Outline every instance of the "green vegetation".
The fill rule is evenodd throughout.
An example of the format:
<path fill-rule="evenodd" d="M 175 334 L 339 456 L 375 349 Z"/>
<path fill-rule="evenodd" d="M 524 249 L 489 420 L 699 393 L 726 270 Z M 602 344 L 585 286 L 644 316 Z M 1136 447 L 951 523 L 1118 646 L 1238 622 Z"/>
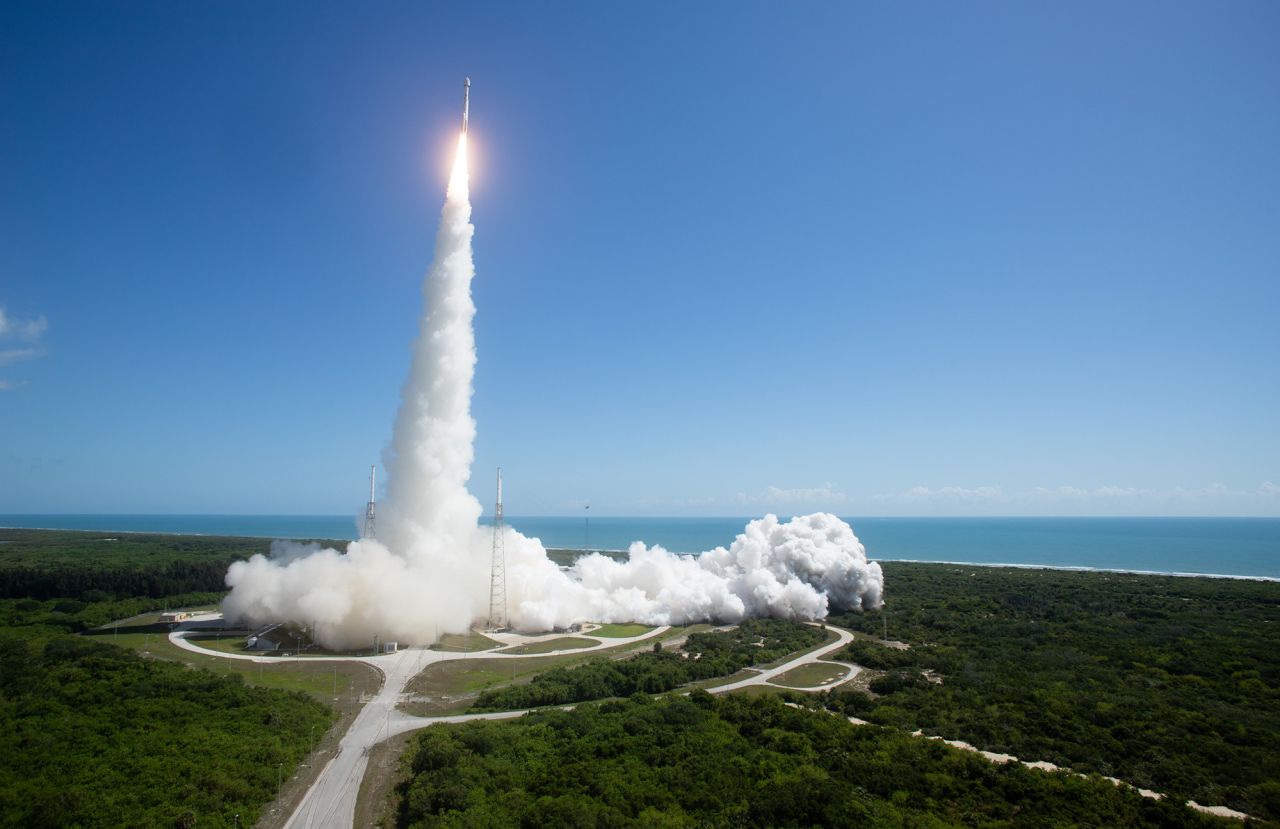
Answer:
<path fill-rule="evenodd" d="M 503 649 L 500 653 L 518 655 L 531 655 L 552 653 L 556 651 L 587 648 L 599 645 L 597 641 L 590 639 L 575 637 L 560 637 L 552 639 L 536 641 Z"/>
<path fill-rule="evenodd" d="M 223 653 L 242 654 L 249 652 L 246 646 L 247 634 L 241 631 L 233 633 L 201 634 L 188 634 L 186 638 L 188 642 L 199 647 Z"/>
<path fill-rule="evenodd" d="M 849 672 L 848 666 L 827 662 L 819 661 L 794 668 L 770 680 L 775 684 L 798 688 L 808 688 L 825 684 L 846 677 Z"/>
<path fill-rule="evenodd" d="M 356 692 L 378 687 L 377 673 L 365 665 L 288 663 L 268 666 L 189 652 L 169 643 L 170 624 L 160 623 L 158 610 L 211 606 L 221 599 L 222 576 L 231 559 L 267 549 L 264 540 L 122 536 L 113 542 L 107 534 L 4 530 L 0 547 L 0 826 L 49 827 L 144 826 L 231 826 L 237 813 L 242 827 L 252 824 L 269 798 L 336 718 L 329 706 L 336 690 L 343 698 L 338 708 L 349 709 Z"/>
<path fill-rule="evenodd" d="M 59 634 L 81 632 L 101 627 L 116 620 L 137 616 L 168 607 L 173 608 L 188 607 L 218 600 L 222 594 L 201 592 L 160 598 L 136 597 L 121 599 L 108 598 L 88 601 L 70 598 L 40 600 L 32 598 L 0 599 L 0 629 L 11 629 L 22 632 L 22 637 L 31 640 L 43 640 Z M 161 626 L 157 624 L 156 629 L 169 630 L 167 625 Z M 0 585 L 3 585 L 3 573 L 0 573 Z M 150 621 L 155 622 L 157 617 L 152 615 Z"/>
<path fill-rule="evenodd" d="M 566 667 L 604 658 L 621 659 L 651 649 L 653 642 L 677 639 L 710 629 L 710 625 L 699 624 L 685 627 L 673 628 L 657 636 L 645 640 L 582 653 L 566 653 L 550 656 L 531 656 L 519 659 L 469 658 L 430 665 L 410 682 L 405 691 L 414 699 L 399 706 L 408 713 L 420 716 L 432 716 L 457 713 L 469 707 L 481 690 L 503 685 L 528 682 L 539 673 L 555 667 Z"/>
<path fill-rule="evenodd" d="M 589 635 L 605 638 L 628 638 L 642 635 L 655 629 L 651 626 L 639 624 L 605 624 L 597 629 L 589 631 Z"/>
<path fill-rule="evenodd" d="M 749 665 L 765 662 L 820 643 L 826 639 L 825 630 L 794 622 L 769 619 L 750 619 L 732 630 L 689 634 L 682 653 L 662 650 L 658 642 L 653 650 L 622 661 L 595 659 L 574 668 L 555 668 L 537 676 L 528 684 L 489 690 L 481 694 L 473 707 L 476 711 L 520 709 L 643 693 L 661 693 L 693 681 L 730 675 Z"/>
<path fill-rule="evenodd" d="M 831 707 L 882 724 L 966 741 L 980 748 L 1111 776 L 1182 799 L 1234 808 L 1255 815 L 1280 820 L 1280 584 L 1234 580 L 895 563 L 885 563 L 889 636 L 911 643 L 910 650 L 896 650 L 865 642 L 854 643 L 839 656 L 887 672 L 869 685 L 878 698 L 838 691 L 831 696 Z M 884 620 L 880 612 L 833 616 L 830 621 L 880 637 Z M 942 684 L 927 683 L 920 674 L 927 668 L 938 672 Z"/>
<path fill-rule="evenodd" d="M 587 551 L 575 549 L 548 549 L 547 556 L 556 564 L 562 566 L 570 566 L 578 559 L 590 554 L 596 554 L 624 562 L 629 556 L 628 551 L 609 551 L 599 550 Z"/>
<path fill-rule="evenodd" d="M 229 538 L 11 529 L 0 529 L 0 594 L 0 598 L 45 599 L 67 597 L 93 602 L 114 597 L 162 597 L 202 591 L 223 591 L 226 569 L 232 561 L 269 551 L 270 539 Z"/>
<path fill-rule="evenodd" d="M 405 762 L 409 779 L 399 787 L 398 827 L 584 826 L 615 827 L 984 826 L 1073 827 L 1080 826 L 1191 827 L 1232 825 L 1167 801 L 1155 801 L 1103 781 L 1031 770 L 1016 764 L 996 766 L 975 755 L 891 730 L 852 726 L 842 718 L 785 705 L 776 696 L 715 698 L 696 690 L 689 697 L 637 698 L 532 714 L 513 721 L 430 727 L 415 736 Z"/>
<path fill-rule="evenodd" d="M 171 643 L 167 637 L 167 626 L 156 626 L 155 630 L 122 627 L 118 633 L 110 629 L 95 634 L 98 641 L 133 650 L 143 655 L 178 662 L 192 668 L 200 668 L 216 674 L 238 676 L 251 685 L 288 691 L 300 691 L 321 702 L 331 703 L 336 695 L 345 701 L 362 693 L 375 692 L 381 683 L 377 671 L 368 665 L 352 662 L 323 662 L 286 658 L 267 664 L 242 660 L 233 660 L 210 654 L 206 655 L 186 650 Z"/>
<path fill-rule="evenodd" d="M 464 634 L 457 634 L 447 633 L 442 635 L 439 641 L 429 647 L 430 649 L 448 652 L 474 652 L 487 650 L 499 647 L 500 643 L 474 630 Z"/>
<path fill-rule="evenodd" d="M 244 826 L 253 824 L 261 805 L 273 795 L 279 775 L 290 773 L 309 749 L 313 737 L 327 729 L 334 715 L 302 694 L 247 688 L 241 680 L 141 658 L 130 651 L 75 637 L 58 636 L 42 647 L 7 635 L 0 638 L 0 759 L 0 824 L 26 827 L 127 826 L 232 826 L 232 815 L 239 813 Z"/>

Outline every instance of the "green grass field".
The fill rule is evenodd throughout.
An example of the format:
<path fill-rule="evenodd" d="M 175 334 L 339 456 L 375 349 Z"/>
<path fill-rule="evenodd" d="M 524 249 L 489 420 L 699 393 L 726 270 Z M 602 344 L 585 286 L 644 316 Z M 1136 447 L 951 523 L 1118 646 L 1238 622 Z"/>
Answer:
<path fill-rule="evenodd" d="M 746 668 L 731 675 L 722 677 L 717 677 L 692 683 L 685 687 L 690 688 L 695 688 L 710 689 L 732 684 L 742 680 L 757 676 L 760 672 L 752 668 Z"/>
<path fill-rule="evenodd" d="M 849 672 L 849 667 L 838 663 L 828 662 L 819 662 L 800 666 L 784 673 L 772 679 L 772 683 L 794 688 L 811 688 L 847 676 Z"/>
<path fill-rule="evenodd" d="M 653 627 L 639 624 L 606 624 L 595 630 L 590 631 L 589 635 L 605 638 L 627 638 L 642 635 L 654 629 Z"/>
<path fill-rule="evenodd" d="M 265 664 L 224 658 L 211 654 L 207 656 L 182 649 L 172 644 L 164 633 L 104 633 L 93 637 L 99 641 L 133 649 L 148 656 L 175 661 L 221 674 L 239 673 L 248 684 L 277 689 L 302 691 L 321 701 L 332 704 L 334 697 L 353 699 L 363 693 L 375 693 L 381 682 L 376 669 L 358 663 L 342 662 L 323 663 L 300 660 L 281 660 L 279 664 Z"/>
<path fill-rule="evenodd" d="M 202 648 L 226 653 L 241 654 L 248 653 L 245 645 L 247 637 L 244 632 L 232 633 L 197 635 L 188 634 L 187 638 L 190 643 Z"/>
<path fill-rule="evenodd" d="M 441 636 L 438 642 L 430 646 L 430 649 L 447 652 L 478 652 L 493 649 L 499 647 L 500 643 L 483 635 L 477 631 L 472 630 L 465 634 L 457 634 L 447 633 Z"/>
<path fill-rule="evenodd" d="M 544 654 L 560 650 L 578 649 L 592 647 L 598 644 L 595 640 L 576 637 L 560 637 L 553 639 L 539 641 L 504 649 L 498 652 L 503 654 L 530 655 Z"/>
<path fill-rule="evenodd" d="M 399 706 L 408 713 L 421 716 L 436 716 L 464 711 L 472 704 L 480 691 L 488 687 L 530 681 L 534 675 L 554 667 L 576 664 L 598 657 L 622 658 L 651 649 L 653 641 L 666 641 L 709 629 L 708 625 L 700 625 L 672 628 L 662 635 L 637 642 L 588 652 L 541 656 L 533 655 L 523 659 L 496 659 L 481 657 L 439 663 L 430 666 L 412 680 L 406 688 L 406 693 L 420 698 Z"/>

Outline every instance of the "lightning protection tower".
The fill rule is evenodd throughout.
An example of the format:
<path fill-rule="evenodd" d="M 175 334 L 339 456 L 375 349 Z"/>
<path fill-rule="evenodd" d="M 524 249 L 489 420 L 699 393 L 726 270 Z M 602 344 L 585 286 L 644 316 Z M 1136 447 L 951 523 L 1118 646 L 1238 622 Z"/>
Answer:
<path fill-rule="evenodd" d="M 504 529 L 501 468 L 497 469 L 497 497 L 494 516 L 493 537 L 491 565 L 491 584 L 489 614 L 487 624 L 487 631 L 498 631 L 507 627 L 507 610 L 505 576 L 505 555 L 503 539 Z"/>
<path fill-rule="evenodd" d="M 376 474 L 376 465 L 371 466 L 370 481 L 370 494 L 366 509 L 363 526 L 362 538 L 371 539 L 375 537 L 375 528 L 376 505 L 375 496 Z"/>

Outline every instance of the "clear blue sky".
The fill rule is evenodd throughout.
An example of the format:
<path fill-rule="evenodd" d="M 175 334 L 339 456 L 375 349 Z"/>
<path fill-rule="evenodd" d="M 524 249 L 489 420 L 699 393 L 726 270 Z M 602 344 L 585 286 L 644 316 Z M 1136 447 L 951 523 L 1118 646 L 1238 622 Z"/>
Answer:
<path fill-rule="evenodd" d="M 478 352 L 476 494 L 490 502 L 492 467 L 504 466 L 509 514 L 690 515 L 831 510 L 847 515 L 1014 514 L 1280 514 L 1280 13 L 1276 2 L 429 4 L 7 2 L 0 13 L 0 512 L 359 512 L 367 470 L 387 441 L 413 338 L 466 75 L 473 77 L 472 126 Z"/>

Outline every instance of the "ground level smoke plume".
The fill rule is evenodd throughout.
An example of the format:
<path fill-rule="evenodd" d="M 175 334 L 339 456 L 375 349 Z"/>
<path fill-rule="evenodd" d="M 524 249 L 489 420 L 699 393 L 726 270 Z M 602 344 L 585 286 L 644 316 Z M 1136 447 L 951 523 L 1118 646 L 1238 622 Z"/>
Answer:
<path fill-rule="evenodd" d="M 462 632 L 487 615 L 490 536 L 477 525 L 483 508 L 467 489 L 476 427 L 470 413 L 475 354 L 471 284 L 473 273 L 466 133 L 460 140 L 437 235 L 435 257 L 423 285 L 425 310 L 385 461 L 389 476 L 376 539 L 361 539 L 342 551 L 277 541 L 271 554 L 232 564 L 225 580 L 232 590 L 222 605 L 228 620 L 250 623 L 290 622 L 309 628 L 317 640 L 335 649 L 364 645 L 375 638 L 423 644 L 446 632 Z M 732 544 L 697 556 L 677 555 L 636 542 L 623 563 L 600 555 L 584 556 L 567 573 L 549 560 L 541 543 L 507 528 L 507 592 L 511 626 L 524 631 L 542 631 L 584 620 L 667 624 L 707 620 L 733 622 L 752 615 L 818 620 L 833 606 L 858 609 L 880 606 L 884 578 L 846 523 L 833 515 L 815 514 L 783 523 L 771 515 L 750 523 Z"/>

